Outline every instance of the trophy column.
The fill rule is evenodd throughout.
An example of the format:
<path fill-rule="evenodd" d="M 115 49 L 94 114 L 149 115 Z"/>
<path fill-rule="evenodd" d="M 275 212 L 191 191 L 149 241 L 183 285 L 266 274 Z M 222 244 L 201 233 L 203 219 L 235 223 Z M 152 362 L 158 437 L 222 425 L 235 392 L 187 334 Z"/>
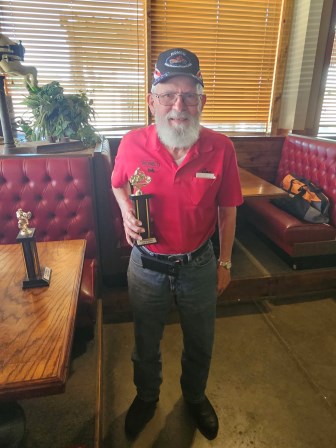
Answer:
<path fill-rule="evenodd" d="M 23 289 L 47 286 L 50 285 L 51 269 L 48 267 L 41 269 L 39 261 L 36 243 L 34 236 L 35 228 L 29 228 L 28 226 L 31 213 L 29 212 L 24 212 L 20 208 L 16 213 L 18 220 L 18 227 L 22 230 L 20 230 L 16 239 L 21 244 L 26 271 L 26 279 L 23 280 Z"/>
<path fill-rule="evenodd" d="M 145 232 L 141 234 L 143 240 L 139 241 L 135 241 L 135 244 L 139 246 L 157 243 L 157 238 L 152 234 L 151 226 L 149 200 L 154 195 L 150 194 L 143 194 L 140 188 L 146 185 L 151 182 L 150 176 L 146 176 L 138 167 L 134 174 L 130 180 L 130 184 L 135 187 L 135 193 L 129 196 L 133 202 L 135 211 L 136 218 L 142 222 L 142 226 L 145 230 Z"/>
<path fill-rule="evenodd" d="M 136 217 L 141 221 L 144 228 L 145 232 L 141 234 L 143 240 L 139 241 L 135 241 L 137 245 L 141 245 L 152 244 L 157 242 L 156 238 L 152 234 L 150 218 L 149 199 L 153 196 L 150 194 L 146 194 L 138 195 L 134 195 L 130 195 L 130 199 L 134 202 Z"/>

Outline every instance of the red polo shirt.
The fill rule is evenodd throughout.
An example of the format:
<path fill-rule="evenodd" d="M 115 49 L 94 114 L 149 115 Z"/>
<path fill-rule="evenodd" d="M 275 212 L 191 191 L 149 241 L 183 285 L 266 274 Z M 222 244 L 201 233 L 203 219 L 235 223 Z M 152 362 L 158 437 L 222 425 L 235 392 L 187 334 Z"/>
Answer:
<path fill-rule="evenodd" d="M 131 131 L 121 140 L 112 177 L 112 184 L 116 189 L 124 186 L 138 168 L 151 177 L 151 182 L 140 190 L 154 195 L 150 200 L 150 214 L 153 221 L 152 232 L 157 239 L 158 243 L 146 246 L 151 251 L 163 254 L 174 254 L 191 252 L 200 246 L 214 233 L 217 220 L 218 206 L 230 207 L 239 205 L 243 202 L 242 197 L 234 147 L 230 139 L 223 135 L 206 128 L 201 128 L 200 137 L 196 143 L 191 147 L 181 165 L 177 166 L 171 155 L 157 137 L 155 124 L 147 127 Z"/>

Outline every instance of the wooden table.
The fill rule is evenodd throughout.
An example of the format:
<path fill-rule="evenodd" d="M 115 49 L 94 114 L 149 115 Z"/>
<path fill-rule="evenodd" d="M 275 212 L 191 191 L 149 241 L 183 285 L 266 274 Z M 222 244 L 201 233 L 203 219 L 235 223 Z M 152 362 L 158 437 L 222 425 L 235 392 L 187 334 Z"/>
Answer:
<path fill-rule="evenodd" d="M 12 400 L 61 392 L 64 390 L 66 381 L 73 334 L 78 296 L 80 286 L 86 241 L 80 240 L 51 242 L 37 243 L 37 248 L 41 266 L 49 266 L 52 270 L 50 286 L 46 287 L 22 290 L 22 281 L 25 275 L 25 268 L 20 244 L 0 245 L 0 400 Z"/>
<path fill-rule="evenodd" d="M 255 197 L 259 196 L 268 197 L 287 196 L 286 192 L 280 188 L 261 178 L 255 175 L 243 168 L 239 166 L 239 172 L 242 190 L 243 197 Z"/>

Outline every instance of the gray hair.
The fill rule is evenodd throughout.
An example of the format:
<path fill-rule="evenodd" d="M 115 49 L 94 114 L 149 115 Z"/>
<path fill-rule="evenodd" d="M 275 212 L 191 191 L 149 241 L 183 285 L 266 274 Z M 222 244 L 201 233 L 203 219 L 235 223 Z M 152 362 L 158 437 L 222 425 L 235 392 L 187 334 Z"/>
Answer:
<path fill-rule="evenodd" d="M 197 83 L 196 84 L 196 90 L 197 94 L 203 94 L 203 86 L 201 84 Z M 154 94 L 156 93 L 156 87 L 158 84 L 156 86 L 152 85 L 151 89 L 151 93 Z"/>

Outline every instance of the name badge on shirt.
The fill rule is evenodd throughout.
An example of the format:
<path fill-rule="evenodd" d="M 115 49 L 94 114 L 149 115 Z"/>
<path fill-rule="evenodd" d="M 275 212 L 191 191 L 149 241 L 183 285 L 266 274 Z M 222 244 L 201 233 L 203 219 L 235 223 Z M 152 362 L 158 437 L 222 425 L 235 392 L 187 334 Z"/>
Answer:
<path fill-rule="evenodd" d="M 197 173 L 196 174 L 196 178 L 211 179 L 216 179 L 216 175 L 215 177 L 214 173 L 206 172 L 199 172 Z"/>

